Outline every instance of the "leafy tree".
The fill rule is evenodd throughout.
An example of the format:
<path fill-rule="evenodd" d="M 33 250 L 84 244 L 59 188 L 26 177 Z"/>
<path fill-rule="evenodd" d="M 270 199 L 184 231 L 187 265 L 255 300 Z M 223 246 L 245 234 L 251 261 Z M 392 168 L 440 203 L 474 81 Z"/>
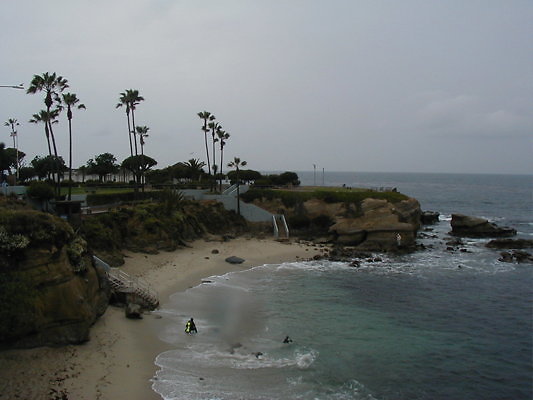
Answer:
<path fill-rule="evenodd" d="M 35 168 L 31 166 L 25 166 L 19 168 L 19 181 L 24 182 L 26 182 L 37 176 L 37 174 Z"/>
<path fill-rule="evenodd" d="M 240 215 L 240 168 L 246 166 L 248 162 L 244 161 L 241 161 L 241 159 L 235 156 L 232 162 L 228 163 L 228 167 L 231 168 L 235 168 L 236 172 L 237 188 L 237 205 L 238 215 Z"/>
<path fill-rule="evenodd" d="M 43 157 L 37 156 L 31 161 L 31 165 L 35 170 L 36 174 L 40 179 L 49 178 L 55 173 L 61 173 L 67 170 L 65 163 L 62 157 L 56 157 L 52 155 Z"/>
<path fill-rule="evenodd" d="M 80 171 L 82 175 L 82 183 L 85 183 L 85 178 L 87 174 L 87 169 L 89 168 L 85 165 L 83 165 L 78 168 L 79 173 Z"/>
<path fill-rule="evenodd" d="M 73 115 L 72 114 L 72 108 L 82 109 L 86 108 L 84 104 L 78 104 L 79 100 L 75 93 L 67 93 L 63 95 L 63 101 L 67 108 L 67 115 L 69 127 L 69 175 L 68 196 L 68 200 L 71 200 L 72 172 L 72 123 L 71 125 Z"/>
<path fill-rule="evenodd" d="M 87 174 L 94 174 L 99 176 L 99 181 L 102 182 L 105 176 L 109 174 L 115 173 L 119 170 L 119 166 L 116 162 L 116 157 L 110 153 L 102 153 L 94 158 L 87 161 Z"/>
<path fill-rule="evenodd" d="M 17 170 L 17 165 L 20 165 L 20 161 L 25 157 L 25 153 L 21 151 L 14 148 L 6 148 L 5 151 L 5 155 L 7 164 L 7 168 L 5 169 L 8 169 L 10 174 L 13 174 L 11 170 Z M 18 164 L 17 162 L 18 159 Z"/>
<path fill-rule="evenodd" d="M 209 152 L 208 143 L 208 139 L 207 135 L 209 131 L 209 127 L 208 126 L 209 122 L 207 121 L 213 121 L 215 120 L 215 116 L 211 114 L 211 113 L 207 111 L 202 111 L 204 112 L 200 112 L 197 114 L 203 121 L 203 125 L 202 130 L 204 133 L 207 162 L 209 176 L 211 173 L 211 166 Z"/>
<path fill-rule="evenodd" d="M 123 161 L 121 167 L 131 172 L 135 177 L 137 182 L 142 182 L 142 176 L 153 167 L 158 163 L 152 158 L 145 155 L 139 155 L 135 156 L 131 156 L 127 158 Z"/>
<path fill-rule="evenodd" d="M 300 185 L 300 181 L 298 175 L 294 172 L 286 171 L 279 175 L 279 179 L 280 185 L 289 185 L 298 186 Z"/>
<path fill-rule="evenodd" d="M 239 176 L 237 176 L 237 171 L 230 171 L 227 175 L 231 182 L 236 182 L 240 179 L 241 182 L 248 182 L 255 181 L 259 179 L 261 179 L 262 176 L 260 172 L 253 170 L 239 170 Z"/>
<path fill-rule="evenodd" d="M 163 184 L 168 183 L 171 181 L 172 177 L 172 167 L 167 167 L 167 168 L 148 171 L 145 176 L 147 183 L 154 184 Z"/>

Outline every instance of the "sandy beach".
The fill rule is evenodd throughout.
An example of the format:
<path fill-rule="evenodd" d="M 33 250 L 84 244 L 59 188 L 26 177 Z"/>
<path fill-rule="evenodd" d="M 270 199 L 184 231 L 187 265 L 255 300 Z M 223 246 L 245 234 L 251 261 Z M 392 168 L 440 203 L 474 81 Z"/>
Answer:
<path fill-rule="evenodd" d="M 157 338 L 157 331 L 163 321 L 160 315 L 148 313 L 140 320 L 127 319 L 122 308 L 110 306 L 105 313 L 92 327 L 89 341 L 81 345 L 72 345 L 56 348 L 41 348 L 22 350 L 11 350 L 0 352 L 0 399 L 73 399 L 77 400 L 112 399 L 148 400 L 161 398 L 151 388 L 151 380 L 157 369 L 153 361 L 157 355 L 170 347 Z M 122 269 L 130 275 L 142 278 L 159 293 L 160 302 L 163 306 L 171 294 L 200 284 L 203 278 L 236 270 L 246 269 L 259 265 L 310 258 L 319 253 L 324 249 L 299 243 L 283 243 L 268 239 L 239 238 L 228 241 L 200 240 L 191 243 L 190 247 L 154 255 L 126 253 L 126 261 Z M 230 264 L 224 261 L 228 256 L 236 256 L 246 260 L 241 264 Z"/>

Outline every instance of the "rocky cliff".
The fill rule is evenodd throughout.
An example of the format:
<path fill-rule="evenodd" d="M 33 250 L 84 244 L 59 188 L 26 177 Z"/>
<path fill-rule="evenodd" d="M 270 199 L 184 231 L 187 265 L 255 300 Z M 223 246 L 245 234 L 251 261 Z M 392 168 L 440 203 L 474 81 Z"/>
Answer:
<path fill-rule="evenodd" d="M 360 250 L 371 251 L 390 251 L 414 248 L 417 232 L 420 227 L 420 220 L 421 210 L 417 199 L 409 198 L 396 203 L 391 203 L 386 200 L 369 198 L 362 201 L 359 206 L 360 214 L 352 217 L 339 214 L 335 216 L 336 222 L 329 229 L 338 243 L 355 246 Z"/>
<path fill-rule="evenodd" d="M 28 347 L 69 343 L 78 343 L 88 340 L 89 328 L 106 309 L 109 297 L 109 289 L 103 274 L 93 263 L 92 257 L 88 254 L 86 242 L 74 233 L 69 224 L 61 219 L 52 215 L 27 209 L 22 205 L 2 199 L 0 206 L 0 344 L 21 347 Z"/>
<path fill-rule="evenodd" d="M 293 193 L 288 198 L 287 193 L 270 191 L 257 191 L 248 196 L 257 205 L 275 213 L 284 213 L 287 219 L 292 233 L 309 238 L 323 237 L 327 240 L 340 245 L 353 246 L 362 251 L 391 251 L 411 249 L 415 246 L 415 240 L 417 232 L 420 227 L 421 211 L 419 201 L 396 192 L 387 193 L 370 191 L 349 193 L 330 193 L 318 192 L 314 194 L 302 193 Z"/>

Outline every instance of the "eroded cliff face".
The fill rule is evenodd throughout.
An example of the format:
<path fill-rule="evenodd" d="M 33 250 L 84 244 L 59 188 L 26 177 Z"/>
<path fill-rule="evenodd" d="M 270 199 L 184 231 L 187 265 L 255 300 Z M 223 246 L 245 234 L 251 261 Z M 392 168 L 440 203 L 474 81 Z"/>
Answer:
<path fill-rule="evenodd" d="M 337 214 L 335 218 L 336 222 L 329 228 L 329 232 L 333 234 L 338 243 L 355 246 L 360 250 L 377 251 L 387 251 L 411 248 L 415 246 L 416 235 L 420 225 L 421 208 L 416 199 L 410 198 L 396 203 L 392 203 L 385 200 L 367 198 L 359 206 L 360 213 L 352 216 L 345 214 Z"/>
<path fill-rule="evenodd" d="M 75 234 L 69 224 L 57 217 L 33 210 L 0 208 L 0 344 L 6 346 L 29 347 L 70 343 L 78 343 L 88 340 L 90 327 L 105 310 L 109 299 L 109 289 L 102 271 L 94 266 L 92 258 L 88 253 L 85 241 Z"/>
<path fill-rule="evenodd" d="M 289 221 L 290 229 L 298 234 L 318 236 L 326 235 L 328 240 L 334 243 L 347 246 L 353 246 L 362 251 L 390 251 L 412 249 L 415 245 L 416 234 L 419 228 L 422 213 L 419 202 L 413 198 L 405 198 L 404 200 L 392 202 L 384 199 L 378 199 L 369 197 L 359 202 L 329 202 L 319 199 L 311 199 L 293 207 L 285 207 L 280 199 L 266 201 L 254 200 L 255 204 L 275 213 L 284 213 Z"/>

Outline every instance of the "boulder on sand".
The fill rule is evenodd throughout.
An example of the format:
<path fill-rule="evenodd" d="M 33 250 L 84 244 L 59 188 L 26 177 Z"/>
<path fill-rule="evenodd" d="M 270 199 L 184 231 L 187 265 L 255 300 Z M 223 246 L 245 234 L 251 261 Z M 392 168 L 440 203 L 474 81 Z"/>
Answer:
<path fill-rule="evenodd" d="M 234 256 L 230 256 L 225 259 L 225 261 L 231 264 L 240 264 L 244 262 L 245 260 L 239 257 Z"/>

